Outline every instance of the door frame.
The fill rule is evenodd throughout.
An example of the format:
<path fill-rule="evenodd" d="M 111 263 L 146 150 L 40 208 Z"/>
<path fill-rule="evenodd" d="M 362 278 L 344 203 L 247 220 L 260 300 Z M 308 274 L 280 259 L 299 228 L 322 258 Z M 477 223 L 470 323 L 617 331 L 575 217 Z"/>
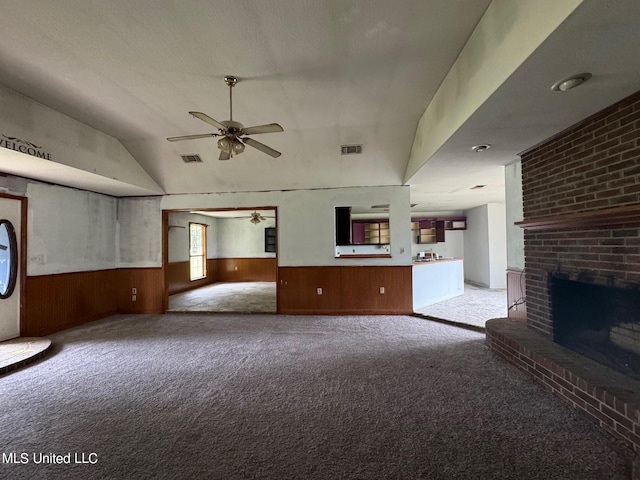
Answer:
<path fill-rule="evenodd" d="M 27 221 L 28 197 L 14 195 L 0 192 L 0 198 L 15 200 L 20 201 L 20 219 L 21 223 L 20 228 L 20 238 L 18 239 L 19 247 L 19 280 L 20 284 L 19 313 L 19 336 L 26 330 L 27 324 L 27 320 L 25 308 L 26 285 L 27 251 Z"/>
<path fill-rule="evenodd" d="M 279 270 L 279 250 L 280 246 L 279 235 L 278 206 L 258 206 L 256 207 L 218 207 L 198 208 L 166 209 L 162 209 L 162 262 L 163 292 L 162 313 L 166 313 L 169 307 L 169 284 L 167 275 L 169 260 L 169 213 L 181 213 L 190 212 L 194 210 L 203 211 L 239 211 L 262 210 L 273 210 L 275 215 L 276 243 L 276 314 L 280 314 L 280 293 Z"/>

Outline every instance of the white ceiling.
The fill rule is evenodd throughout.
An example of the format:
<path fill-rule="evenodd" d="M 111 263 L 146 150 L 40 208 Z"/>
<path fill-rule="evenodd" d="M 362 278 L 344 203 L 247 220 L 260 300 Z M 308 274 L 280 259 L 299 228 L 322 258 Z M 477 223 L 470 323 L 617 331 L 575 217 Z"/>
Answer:
<path fill-rule="evenodd" d="M 2 0 L 4 15 L 0 15 L 0 83 L 116 138 L 168 194 L 403 184 L 418 122 L 486 10 L 491 0 L 188 0 L 113 0 L 106 2 L 79 0 Z M 603 107 L 640 89 L 640 28 L 640 2 L 633 0 L 585 0 L 443 145 L 409 181 L 415 210 L 461 210 L 504 199 L 503 166 L 517 159 L 516 154 Z M 223 77 L 229 73 L 240 78 L 234 90 L 234 118 L 247 126 L 278 122 L 286 131 L 255 137 L 283 153 L 277 160 L 251 148 L 229 162 L 219 162 L 214 138 L 170 144 L 165 137 L 212 132 L 213 128 L 187 114 L 191 110 L 203 111 L 218 120 L 228 120 L 229 96 Z M 584 71 L 593 73 L 593 79 L 580 88 L 562 95 L 548 89 L 560 77 Z M 340 144 L 363 144 L 363 155 L 340 156 Z M 185 165 L 178 154 L 199 153 L 205 162 Z M 488 142 L 495 146 L 483 154 L 472 153 L 471 145 Z M 42 179 L 25 165 L 25 171 L 15 173 Z M 477 191 L 468 188 L 479 184 L 488 186 Z M 494 27 L 508 30 L 508 24 Z"/>

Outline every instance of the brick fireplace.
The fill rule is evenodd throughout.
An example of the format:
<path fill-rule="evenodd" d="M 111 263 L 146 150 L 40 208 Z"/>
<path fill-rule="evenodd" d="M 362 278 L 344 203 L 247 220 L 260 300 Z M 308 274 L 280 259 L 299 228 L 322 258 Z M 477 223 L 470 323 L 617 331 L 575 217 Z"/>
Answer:
<path fill-rule="evenodd" d="M 525 230 L 526 330 L 520 338 L 530 338 L 538 346 L 533 350 L 515 340 L 518 335 L 511 326 L 487 326 L 487 342 L 496 352 L 532 375 L 544 385 L 575 406 L 586 411 L 608 430 L 629 442 L 640 452 L 640 379 L 624 366 L 640 370 L 640 312 L 640 191 L 640 91 L 521 154 L 524 218 L 520 224 Z M 595 347 L 604 345 L 613 351 L 611 358 L 605 359 L 600 352 L 571 346 L 578 338 Z M 588 360 L 565 352 L 557 343 L 587 356 Z M 546 356 L 543 341 L 554 342 Z M 607 385 L 607 378 L 616 380 L 614 385 Z"/>

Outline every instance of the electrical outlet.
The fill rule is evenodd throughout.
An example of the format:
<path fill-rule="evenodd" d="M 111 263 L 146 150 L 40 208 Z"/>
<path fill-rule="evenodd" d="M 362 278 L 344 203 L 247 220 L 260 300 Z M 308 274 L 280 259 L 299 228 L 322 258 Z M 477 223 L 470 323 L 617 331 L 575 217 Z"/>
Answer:
<path fill-rule="evenodd" d="M 137 293 L 137 289 L 138 288 L 134 287 L 132 289 L 132 295 L 136 295 Z"/>
<path fill-rule="evenodd" d="M 383 286 L 379 288 L 380 295 L 381 294 L 385 294 L 385 286 L 384 288 Z"/>
<path fill-rule="evenodd" d="M 322 295 L 323 293 L 323 289 L 320 287 L 318 287 L 317 290 L 317 295 Z"/>
<path fill-rule="evenodd" d="M 137 298 L 137 295 L 133 294 L 132 297 L 132 302 L 136 302 Z"/>
<path fill-rule="evenodd" d="M 237 271 L 238 269 L 237 265 L 236 267 L 235 265 L 234 270 Z"/>

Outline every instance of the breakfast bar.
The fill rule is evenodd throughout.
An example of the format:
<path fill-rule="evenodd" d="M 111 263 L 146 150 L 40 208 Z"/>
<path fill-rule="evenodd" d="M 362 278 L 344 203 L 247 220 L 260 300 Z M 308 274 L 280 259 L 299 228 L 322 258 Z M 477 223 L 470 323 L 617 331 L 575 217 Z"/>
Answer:
<path fill-rule="evenodd" d="M 459 258 L 450 258 L 431 261 L 414 262 L 412 274 L 413 274 L 412 286 L 413 300 L 413 311 L 429 305 L 464 294 L 464 279 L 463 260 Z"/>

